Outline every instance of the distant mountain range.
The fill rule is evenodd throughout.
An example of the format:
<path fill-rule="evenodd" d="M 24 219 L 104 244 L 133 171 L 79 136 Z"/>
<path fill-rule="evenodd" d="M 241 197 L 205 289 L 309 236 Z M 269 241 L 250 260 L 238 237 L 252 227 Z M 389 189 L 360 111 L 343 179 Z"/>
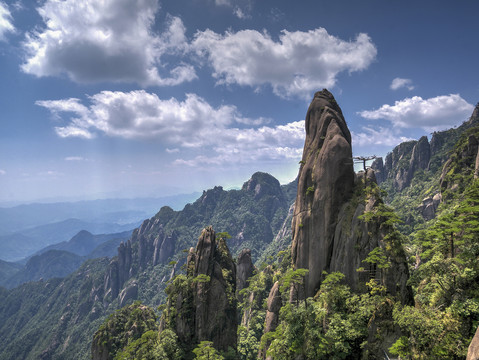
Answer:
<path fill-rule="evenodd" d="M 182 194 L 172 196 L 157 198 L 125 199 L 112 199 L 88 201 L 69 203 L 31 204 L 7 208 L 0 208 L 0 260 L 13 262 L 23 260 L 24 265 L 28 257 L 48 246 L 67 241 L 80 231 L 85 230 L 95 234 L 107 234 L 131 230 L 139 225 L 143 219 L 150 217 L 158 211 L 162 206 L 167 205 L 175 209 L 181 208 L 187 203 L 195 200 L 200 194 Z"/>
<path fill-rule="evenodd" d="M 195 200 L 199 196 L 199 192 L 190 194 L 183 194 L 154 198 L 112 199 L 107 199 L 73 202 L 43 203 L 36 203 L 21 205 L 13 207 L 0 207 L 0 235 L 5 235 L 23 231 L 27 229 L 47 224 L 56 223 L 72 218 L 90 222 L 125 224 L 137 222 L 151 216 L 157 212 L 162 206 L 167 205 L 175 209 L 180 209 L 187 203 Z"/>
<path fill-rule="evenodd" d="M 116 255 L 118 247 L 122 241 L 126 242 L 131 235 L 132 230 L 126 231 L 119 233 L 94 235 L 85 230 L 81 230 L 68 241 L 66 241 L 46 247 L 26 259 L 21 263 L 13 263 L 0 260 L 0 285 L 8 288 L 12 288 L 24 283 L 32 281 L 45 280 L 57 277 L 65 277 L 80 267 L 81 264 L 88 259 L 92 259 L 104 257 L 112 257 Z"/>
<path fill-rule="evenodd" d="M 66 242 L 79 232 L 85 230 L 97 234 L 104 234 L 115 233 L 132 230 L 140 224 L 138 222 L 129 224 L 121 225 L 113 223 L 93 223 L 87 222 L 77 219 L 68 219 L 60 222 L 39 226 L 9 235 L 0 236 L 0 259 L 12 262 L 19 261 L 26 263 L 27 258 L 46 247 L 53 246 L 59 243 Z"/>

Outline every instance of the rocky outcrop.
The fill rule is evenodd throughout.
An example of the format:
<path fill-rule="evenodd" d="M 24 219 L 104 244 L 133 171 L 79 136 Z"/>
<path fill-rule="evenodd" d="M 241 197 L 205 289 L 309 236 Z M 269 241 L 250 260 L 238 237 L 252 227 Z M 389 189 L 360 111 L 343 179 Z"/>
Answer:
<path fill-rule="evenodd" d="M 105 276 L 104 285 L 105 301 L 108 302 L 117 297 L 123 286 L 129 279 L 133 277 L 140 271 L 145 270 L 148 266 L 162 264 L 166 264 L 174 254 L 177 235 L 176 231 L 167 234 L 164 230 L 159 218 L 146 219 L 139 228 L 135 229 L 131 237 L 126 243 L 122 242 L 118 248 L 118 256 L 112 259 L 107 273 Z"/>
<path fill-rule="evenodd" d="M 121 291 L 121 292 L 119 296 L 120 303 L 120 307 L 122 307 L 126 305 L 126 304 L 135 300 L 138 298 L 138 283 L 135 281 L 132 282 Z"/>
<path fill-rule="evenodd" d="M 476 137 L 472 134 L 470 134 L 468 138 L 468 141 L 467 146 L 465 146 L 463 150 L 462 155 L 463 158 L 468 157 L 476 157 L 478 151 L 479 143 Z"/>
<path fill-rule="evenodd" d="M 395 147 L 392 152 L 387 154 L 385 160 L 384 169 L 385 167 L 386 178 L 391 178 L 395 187 L 399 190 L 403 189 L 408 185 L 410 180 L 409 169 L 412 151 L 417 142 L 415 141 L 407 141 L 409 142 L 404 142 Z"/>
<path fill-rule="evenodd" d="M 177 235 L 176 232 L 170 234 L 166 234 L 160 221 L 160 218 L 152 218 L 143 222 L 139 229 L 134 231 L 131 239 L 132 243 L 138 242 L 138 261 L 139 269 L 143 270 L 150 264 L 156 265 L 160 263 L 164 263 L 175 253 L 175 243 Z"/>
<path fill-rule="evenodd" d="M 267 333 L 275 330 L 279 322 L 279 310 L 281 309 L 282 303 L 281 295 L 279 289 L 279 282 L 275 282 L 275 283 L 271 289 L 267 301 L 267 309 L 265 321 L 265 328 L 264 332 Z"/>
<path fill-rule="evenodd" d="M 146 331 L 157 331 L 156 317 L 154 310 L 138 302 L 125 307 L 114 313 L 104 321 L 102 325 L 94 335 L 91 345 L 91 358 L 94 360 L 110 360 L 116 358 L 116 355 L 125 348 L 132 342 L 140 338 Z"/>
<path fill-rule="evenodd" d="M 388 219 L 380 215 L 384 207 L 376 181 L 374 171 L 370 169 L 355 176 L 352 163 L 350 135 L 346 123 L 338 106 L 329 92 L 324 90 L 316 94 L 306 116 L 306 137 L 302 164 L 299 175 L 298 190 L 293 220 L 292 260 L 295 269 L 304 268 L 310 270 L 305 279 L 305 294 L 300 294 L 298 298 L 314 296 L 320 286 L 324 271 L 329 272 L 339 271 L 344 274 L 346 283 L 355 291 L 365 291 L 365 282 L 374 279 L 386 287 L 389 294 L 396 295 L 406 304 L 412 300 L 410 288 L 406 285 L 408 277 L 408 270 L 404 252 L 399 239 L 392 244 L 389 240 L 394 229 L 390 226 L 383 224 Z M 373 250 L 381 252 L 385 257 L 389 265 L 387 269 L 363 262 Z M 394 164 L 401 161 L 401 157 L 415 146 L 416 142 L 398 150 L 387 160 Z M 417 148 L 414 163 L 420 166 L 427 164 L 427 159 L 423 159 L 422 145 Z M 376 214 L 367 221 L 364 220 L 365 214 Z M 408 170 L 411 158 L 407 157 L 405 163 Z M 365 268 L 363 273 L 356 271 L 360 268 Z"/>
<path fill-rule="evenodd" d="M 448 167 L 447 161 L 449 160 L 450 154 L 464 132 L 473 127 L 479 122 L 479 104 L 477 104 L 470 118 L 459 127 L 439 132 L 433 132 L 430 143 L 425 135 L 417 141 L 410 141 L 404 142 L 395 147 L 392 152 L 387 155 L 384 161 L 384 171 L 382 175 L 379 175 L 380 167 L 380 161 L 372 165 L 376 173 L 378 184 L 388 179 L 392 179 L 392 183 L 397 190 L 401 191 L 410 185 L 415 173 L 420 169 L 432 171 L 434 172 L 440 169 L 444 169 Z M 476 159 L 478 153 L 479 141 L 475 135 L 470 134 L 468 139 L 467 146 L 464 147 L 462 153 L 457 155 L 461 158 L 472 158 Z M 441 183 L 445 179 L 446 170 L 441 177 Z M 445 182 L 443 188 L 449 186 Z M 479 157 L 478 159 L 478 170 L 479 168 Z"/>
<path fill-rule="evenodd" d="M 409 186 L 416 171 L 420 169 L 424 170 L 428 168 L 431 157 L 431 146 L 426 136 L 422 136 L 418 141 L 410 141 L 402 143 L 393 149 L 393 151 L 387 155 L 383 171 L 377 176 L 379 184 L 389 178 L 393 179 L 393 183 L 396 189 L 400 191 Z M 372 168 L 376 171 L 379 166 L 375 166 Z"/>
<path fill-rule="evenodd" d="M 438 207 L 441 202 L 442 197 L 440 193 L 438 193 L 431 197 L 431 196 L 427 197 L 423 199 L 421 205 L 417 208 L 420 213 L 422 216 L 426 221 L 430 220 L 434 218 Z"/>
<path fill-rule="evenodd" d="M 467 355 L 466 360 L 479 360 L 479 327 L 478 327 L 474 336 L 468 348 L 468 352 Z"/>
<path fill-rule="evenodd" d="M 377 157 L 373 162 L 371 165 L 371 169 L 373 169 L 376 177 L 377 184 L 379 185 L 387 179 L 387 174 L 385 170 L 384 165 L 383 158 L 381 157 Z"/>
<path fill-rule="evenodd" d="M 372 279 L 384 286 L 391 295 L 395 296 L 403 303 L 412 303 L 412 291 L 406 284 L 409 276 L 405 253 L 392 225 L 386 224 L 387 218 L 383 213 L 384 205 L 376 185 L 374 171 L 370 168 L 366 172 L 361 172 L 357 175 L 355 183 L 355 196 L 351 201 L 344 204 L 337 218 L 337 224 L 335 230 L 334 245 L 331 255 L 331 264 L 328 272 L 342 272 L 345 276 L 345 281 L 353 291 L 366 291 L 365 283 Z M 384 258 L 388 265 L 384 268 L 378 264 L 364 261 L 372 251 L 378 251 Z M 365 221 L 364 216 L 375 214 L 372 218 Z"/>
<path fill-rule="evenodd" d="M 279 323 L 279 313 L 282 306 L 282 300 L 281 295 L 279 289 L 279 283 L 280 282 L 276 281 L 270 291 L 267 301 L 267 309 L 266 314 L 265 321 L 264 334 L 275 331 Z M 264 348 L 260 349 L 258 357 L 262 359 L 267 359 L 266 354 L 268 348 L 271 343 L 267 342 Z"/>
<path fill-rule="evenodd" d="M 426 136 L 422 136 L 414 146 L 412 151 L 411 158 L 409 165 L 409 184 L 415 172 L 420 169 L 424 170 L 428 168 L 428 166 L 431 156 L 430 145 L 428 140 Z"/>
<path fill-rule="evenodd" d="M 168 316 L 173 316 L 172 323 L 176 324 L 174 329 L 180 341 L 188 347 L 205 340 L 212 341 L 215 349 L 227 351 L 229 347 L 236 348 L 236 340 L 237 316 L 235 292 L 236 282 L 236 266 L 229 251 L 224 238 L 217 239 L 213 227 L 207 227 L 202 232 L 195 249 L 190 250 L 187 261 L 187 271 L 188 285 L 182 289 L 170 290 L 168 302 Z"/>
<path fill-rule="evenodd" d="M 334 234 L 337 221 L 337 216 L 343 204 L 350 199 L 354 184 L 354 175 L 351 146 L 351 136 L 341 111 L 332 94 L 326 90 L 316 93 L 307 113 L 305 121 L 306 131 L 306 136 L 298 182 L 298 188 L 292 225 L 293 232 L 292 251 L 292 260 L 295 268 L 305 268 L 310 270 L 306 279 L 305 296 L 312 296 L 319 288 L 323 271 L 329 271 L 331 266 L 331 256 L 334 246 Z"/>
<path fill-rule="evenodd" d="M 251 257 L 251 249 L 243 249 L 240 253 L 237 259 L 236 285 L 236 290 L 239 303 L 242 301 L 242 297 L 238 295 L 240 291 L 248 286 L 248 281 L 251 276 L 253 276 L 255 268 L 252 262 Z"/>

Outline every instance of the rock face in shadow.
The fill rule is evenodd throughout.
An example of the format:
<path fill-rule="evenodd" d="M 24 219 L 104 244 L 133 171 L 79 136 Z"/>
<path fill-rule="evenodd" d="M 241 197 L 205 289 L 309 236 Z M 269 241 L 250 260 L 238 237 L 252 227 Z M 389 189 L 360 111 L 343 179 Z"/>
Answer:
<path fill-rule="evenodd" d="M 238 300 L 240 303 L 243 299 L 239 296 L 239 292 L 244 288 L 248 287 L 248 279 L 253 275 L 255 268 L 252 262 L 251 255 L 251 249 L 243 249 L 238 256 L 237 261 L 236 284 L 236 292 L 238 295 Z"/>
<path fill-rule="evenodd" d="M 374 171 L 376 177 L 376 181 L 378 185 L 379 185 L 387 179 L 387 174 L 385 171 L 383 159 L 382 157 L 379 157 L 375 159 L 371 165 L 371 167 Z"/>
<path fill-rule="evenodd" d="M 408 176 L 408 186 L 415 172 L 420 169 L 424 170 L 428 168 L 428 166 L 431 156 L 430 144 L 426 136 L 422 136 L 418 141 L 413 148 L 411 156 L 411 159 L 409 163 Z"/>
<path fill-rule="evenodd" d="M 309 274 L 306 278 L 306 296 L 312 296 L 319 288 L 323 271 L 329 271 L 331 264 L 331 256 L 334 246 L 334 236 L 337 220 L 337 216 L 342 206 L 351 196 L 354 184 L 354 174 L 351 145 L 351 136 L 341 111 L 332 94 L 326 89 L 316 93 L 307 113 L 305 122 L 306 130 L 306 136 L 298 182 L 298 191 L 296 199 L 292 225 L 293 232 L 292 251 L 292 260 L 295 268 L 304 268 L 309 269 Z"/>
<path fill-rule="evenodd" d="M 171 316 L 170 321 L 175 324 L 174 330 L 178 336 L 179 340 L 188 347 L 203 341 L 211 341 L 216 349 L 226 351 L 230 347 L 236 350 L 237 334 L 237 304 L 235 295 L 236 285 L 236 266 L 223 237 L 216 240 L 216 235 L 212 227 L 207 227 L 202 232 L 195 249 L 190 249 L 187 260 L 187 281 L 185 286 L 170 291 L 168 301 L 168 308 Z"/>
<path fill-rule="evenodd" d="M 398 232 L 393 226 L 387 223 L 387 215 L 381 215 L 385 207 L 379 194 L 373 169 L 368 169 L 367 171 L 358 173 L 355 182 L 355 190 L 354 195 L 350 201 L 344 203 L 338 215 L 334 238 L 334 245 L 331 256 L 329 272 L 342 272 L 345 276 L 345 281 L 353 291 L 366 291 L 365 283 L 373 279 L 386 288 L 388 293 L 398 298 L 403 304 L 412 302 L 412 290 L 407 284 L 409 274 L 405 255 Z M 378 251 L 384 258 L 387 266 L 383 267 L 379 264 L 369 263 L 365 260 L 372 251 Z M 365 216 L 370 218 L 366 221 Z"/>

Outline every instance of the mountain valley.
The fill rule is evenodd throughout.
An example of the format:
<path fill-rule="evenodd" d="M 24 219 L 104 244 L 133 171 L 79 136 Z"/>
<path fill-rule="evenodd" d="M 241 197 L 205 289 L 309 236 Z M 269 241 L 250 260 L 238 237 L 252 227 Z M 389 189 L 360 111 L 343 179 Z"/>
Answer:
<path fill-rule="evenodd" d="M 63 257 L 73 272 L 50 279 L 46 271 L 55 267 L 46 260 L 32 271 L 40 276 L 10 289 L 0 288 L 0 359 L 169 359 L 255 359 L 383 359 L 385 354 L 390 357 L 458 359 L 465 358 L 479 322 L 479 245 L 479 103 L 468 121 L 459 127 L 398 145 L 384 158 L 376 159 L 366 171 L 354 173 L 350 132 L 339 106 L 330 91 L 324 90 L 315 94 L 306 116 L 306 137 L 298 178 L 290 184 L 282 185 L 271 175 L 257 171 L 239 190 L 225 190 L 220 186 L 207 190 L 195 201 L 176 211 L 166 205 L 130 233 L 101 236 L 82 231 L 69 241 L 58 244 L 31 258 L 26 265 L 33 267 L 40 257 Z M 13 263 L 1 261 L 2 277 L 21 276 L 23 270 Z M 118 245 L 114 257 L 110 251 Z"/>

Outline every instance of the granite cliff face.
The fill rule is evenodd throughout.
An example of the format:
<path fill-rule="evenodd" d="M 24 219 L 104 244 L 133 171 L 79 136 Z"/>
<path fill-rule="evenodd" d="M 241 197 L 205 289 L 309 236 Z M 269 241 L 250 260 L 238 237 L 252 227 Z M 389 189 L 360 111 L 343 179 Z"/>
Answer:
<path fill-rule="evenodd" d="M 428 168 L 431 157 L 431 146 L 426 136 L 422 136 L 419 141 L 410 141 L 402 143 L 393 149 L 393 151 L 387 155 L 383 164 L 382 158 L 378 158 L 373 164 L 372 167 L 375 171 L 379 170 L 377 178 L 378 184 L 385 182 L 388 178 L 392 178 L 395 188 L 400 191 L 409 186 L 413 177 L 415 172 L 420 169 L 424 170 Z"/>
<path fill-rule="evenodd" d="M 163 226 L 159 218 L 153 218 L 144 221 L 140 227 L 135 229 L 130 239 L 125 243 L 121 243 L 118 249 L 118 256 L 111 260 L 108 271 L 105 277 L 104 291 L 105 295 L 105 301 L 110 301 L 116 298 L 127 281 L 138 273 L 144 270 L 150 265 L 166 264 L 175 252 L 175 245 L 177 234 L 175 231 L 168 234 L 164 231 Z M 137 298 L 130 298 L 134 300 Z"/>
<path fill-rule="evenodd" d="M 366 290 L 365 283 L 372 279 L 385 287 L 388 293 L 398 298 L 403 304 L 412 302 L 412 290 L 407 284 L 409 273 L 404 250 L 402 246 L 400 234 L 389 221 L 388 210 L 382 201 L 373 170 L 369 168 L 367 171 L 358 173 L 355 182 L 355 190 L 354 195 L 350 201 L 345 203 L 338 214 L 334 237 L 334 245 L 331 256 L 331 264 L 328 272 L 342 272 L 345 276 L 345 280 L 352 290 L 361 292 Z M 384 259 L 385 263 L 375 262 L 368 262 L 368 257 L 374 252 Z"/>
<path fill-rule="evenodd" d="M 161 328 L 172 327 L 181 343 L 188 347 L 205 340 L 212 341 L 215 349 L 227 351 L 229 347 L 236 349 L 237 314 L 235 293 L 236 287 L 236 266 L 229 251 L 224 238 L 217 239 L 213 227 L 207 227 L 202 232 L 195 249 L 191 248 L 188 255 L 186 281 L 179 285 L 179 280 L 168 289 L 169 295 L 167 311 L 162 321 Z"/>
<path fill-rule="evenodd" d="M 353 169 L 351 147 L 351 137 L 341 111 L 333 97 L 326 89 L 315 94 L 306 117 L 306 137 L 302 163 L 299 174 L 298 189 L 293 218 L 292 260 L 295 269 L 304 268 L 309 270 L 306 280 L 305 292 L 301 297 L 313 296 L 319 288 L 323 277 L 323 271 L 329 272 L 338 271 L 346 275 L 345 280 L 353 290 L 360 290 L 370 278 L 374 278 L 384 285 L 391 294 L 397 295 L 405 302 L 411 301 L 410 289 L 406 286 L 408 271 L 403 250 L 400 243 L 386 245 L 384 238 L 392 229 L 381 224 L 387 220 L 380 216 L 382 203 L 377 190 L 375 175 L 373 169 L 355 176 Z M 377 248 L 386 256 L 391 265 L 388 270 L 380 270 L 371 265 L 362 273 L 356 270 L 365 266 L 364 261 L 370 252 Z M 422 163 L 426 162 L 421 155 L 416 155 Z M 363 217 L 374 213 L 367 222 Z"/>
<path fill-rule="evenodd" d="M 239 294 L 240 291 L 248 286 L 249 278 L 253 275 L 255 268 L 252 262 L 251 255 L 251 249 L 243 249 L 238 256 L 237 261 L 236 284 L 236 291 L 239 302 L 241 302 L 242 298 Z"/>
<path fill-rule="evenodd" d="M 409 186 L 416 172 L 420 170 L 436 171 L 438 169 L 442 169 L 448 159 L 451 151 L 461 135 L 470 128 L 479 122 L 479 103 L 475 108 L 470 118 L 457 128 L 441 131 L 433 132 L 429 142 L 426 136 L 421 137 L 418 141 L 413 140 L 401 143 L 388 153 L 385 159 L 379 158 L 375 160 L 371 166 L 375 171 L 378 185 L 391 178 L 395 190 L 401 191 Z M 464 157 L 477 157 L 478 139 L 473 136 L 468 139 L 470 144 L 462 155 Z"/>
<path fill-rule="evenodd" d="M 309 269 L 309 274 L 306 279 L 306 296 L 312 296 L 319 288 L 323 271 L 329 271 L 331 264 L 331 256 L 334 246 L 334 236 L 337 217 L 341 207 L 351 196 L 354 184 L 354 175 L 351 145 L 351 136 L 341 111 L 330 91 L 324 90 L 316 93 L 307 113 L 305 121 L 306 131 L 306 136 L 298 182 L 298 188 L 292 224 L 293 231 L 292 252 L 292 260 L 295 268 L 304 268 Z"/>

